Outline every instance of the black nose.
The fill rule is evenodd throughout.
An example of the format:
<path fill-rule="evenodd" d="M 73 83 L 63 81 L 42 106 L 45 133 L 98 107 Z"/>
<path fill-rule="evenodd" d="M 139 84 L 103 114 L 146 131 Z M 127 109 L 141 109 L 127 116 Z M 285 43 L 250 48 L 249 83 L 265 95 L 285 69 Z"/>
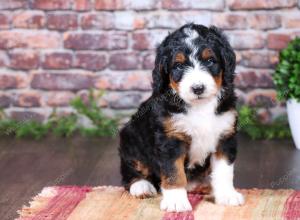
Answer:
<path fill-rule="evenodd" d="M 205 88 L 205 86 L 203 85 L 194 85 L 196 86 L 192 86 L 192 90 L 194 94 L 199 95 L 200 95 L 204 92 Z"/>

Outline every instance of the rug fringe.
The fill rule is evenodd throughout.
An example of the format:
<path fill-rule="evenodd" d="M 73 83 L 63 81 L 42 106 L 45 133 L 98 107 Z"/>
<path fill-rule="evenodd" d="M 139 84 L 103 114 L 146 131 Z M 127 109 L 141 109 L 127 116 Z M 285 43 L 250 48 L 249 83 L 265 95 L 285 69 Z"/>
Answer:
<path fill-rule="evenodd" d="M 28 218 L 33 217 L 46 206 L 51 199 L 56 196 L 58 191 L 57 192 L 56 187 L 47 187 L 43 189 L 39 194 L 32 198 L 32 201 L 29 202 L 29 206 L 26 206 L 24 205 L 21 210 L 17 211 L 18 215 L 19 213 L 19 218 L 15 219 L 18 220 L 24 220 Z"/>
<path fill-rule="evenodd" d="M 93 187 L 93 190 L 105 190 L 109 189 L 116 190 L 125 191 L 124 187 L 118 186 L 104 185 L 105 186 L 101 186 Z"/>

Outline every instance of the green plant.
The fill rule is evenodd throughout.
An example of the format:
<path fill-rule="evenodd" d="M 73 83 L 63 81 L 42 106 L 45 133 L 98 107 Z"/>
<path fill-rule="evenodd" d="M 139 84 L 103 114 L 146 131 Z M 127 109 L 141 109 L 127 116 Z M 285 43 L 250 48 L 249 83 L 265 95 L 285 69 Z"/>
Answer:
<path fill-rule="evenodd" d="M 62 117 L 58 117 L 54 112 L 50 118 L 47 124 L 48 129 L 52 131 L 55 134 L 53 135 L 64 137 L 69 137 L 75 133 L 78 128 L 77 121 L 78 123 L 78 116 L 74 114 L 72 114 Z"/>
<path fill-rule="evenodd" d="M 97 96 L 93 90 L 90 90 L 87 103 L 83 103 L 85 102 L 79 97 L 75 98 L 71 103 L 71 106 L 76 109 L 76 111 L 80 114 L 85 116 L 92 122 L 93 126 L 90 128 L 81 128 L 80 130 L 83 135 L 92 136 L 114 136 L 116 133 L 118 123 L 118 119 L 112 119 L 107 117 L 103 114 L 102 110 L 97 104 L 96 98 L 97 98 L 103 95 L 102 91 Z"/>
<path fill-rule="evenodd" d="M 17 138 L 21 138 L 30 137 L 38 140 L 45 136 L 48 132 L 48 128 L 46 125 L 36 121 L 24 121 L 26 122 L 21 122 L 15 129 L 15 135 Z"/>
<path fill-rule="evenodd" d="M 43 123 L 35 121 L 29 120 L 17 121 L 7 118 L 4 112 L 0 109 L 0 135 L 13 135 L 19 138 L 23 138 L 28 137 L 36 139 L 40 139 L 45 136 L 49 133 L 52 133 L 56 136 L 65 137 L 69 137 L 78 132 L 83 135 L 88 136 L 112 136 L 116 135 L 117 131 L 118 120 L 109 118 L 104 115 L 101 108 L 98 107 L 96 99 L 100 97 L 104 93 L 101 93 L 97 96 L 94 95 L 94 91 L 90 90 L 88 98 L 88 102 L 89 103 L 85 104 L 80 97 L 75 98 L 71 103 L 71 104 L 77 112 L 69 115 L 63 116 L 58 116 L 55 108 L 54 109 L 47 123 Z M 83 116 L 87 117 L 91 122 L 91 127 L 87 128 L 79 125 L 79 117 Z"/>
<path fill-rule="evenodd" d="M 262 139 L 285 138 L 290 138 L 291 134 L 286 118 L 282 117 L 275 119 L 272 123 L 268 124 L 264 124 L 259 121 L 258 116 L 256 109 L 251 108 L 247 106 L 243 106 L 239 108 L 239 118 L 238 129 L 239 131 L 248 135 L 253 139 Z"/>
<path fill-rule="evenodd" d="M 300 102 L 300 38 L 296 38 L 288 44 L 288 46 L 280 52 L 280 56 L 278 65 L 274 74 L 273 79 L 276 86 L 279 100 L 287 99 L 291 98 L 295 99 Z"/>

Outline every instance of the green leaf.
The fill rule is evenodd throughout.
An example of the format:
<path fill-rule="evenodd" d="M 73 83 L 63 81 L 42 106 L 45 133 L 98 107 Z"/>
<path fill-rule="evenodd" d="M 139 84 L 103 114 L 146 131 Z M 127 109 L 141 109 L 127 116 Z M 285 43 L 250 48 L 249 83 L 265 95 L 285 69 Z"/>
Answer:
<path fill-rule="evenodd" d="M 300 89 L 300 38 L 296 38 L 289 43 L 287 47 L 280 52 L 280 57 L 279 62 L 273 75 L 273 80 L 277 90 L 278 94 L 278 99 L 281 100 L 285 99 L 294 98 L 300 101 L 299 87 Z"/>

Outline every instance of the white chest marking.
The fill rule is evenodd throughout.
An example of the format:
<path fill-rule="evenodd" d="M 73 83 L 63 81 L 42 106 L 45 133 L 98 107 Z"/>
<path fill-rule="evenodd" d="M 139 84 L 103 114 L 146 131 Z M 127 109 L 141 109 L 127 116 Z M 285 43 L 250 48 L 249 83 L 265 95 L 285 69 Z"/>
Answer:
<path fill-rule="evenodd" d="M 188 135 L 191 136 L 192 140 L 189 153 L 190 161 L 189 167 L 193 167 L 196 162 L 202 165 L 209 154 L 215 152 L 219 139 L 221 135 L 225 135 L 231 132 L 234 126 L 236 115 L 236 111 L 229 111 L 224 113 L 220 115 L 216 115 L 215 111 L 217 104 L 217 99 L 213 99 L 205 103 L 199 103 L 199 105 L 190 107 L 186 114 L 176 114 L 172 116 L 172 121 L 175 129 L 179 131 L 184 132 Z"/>

